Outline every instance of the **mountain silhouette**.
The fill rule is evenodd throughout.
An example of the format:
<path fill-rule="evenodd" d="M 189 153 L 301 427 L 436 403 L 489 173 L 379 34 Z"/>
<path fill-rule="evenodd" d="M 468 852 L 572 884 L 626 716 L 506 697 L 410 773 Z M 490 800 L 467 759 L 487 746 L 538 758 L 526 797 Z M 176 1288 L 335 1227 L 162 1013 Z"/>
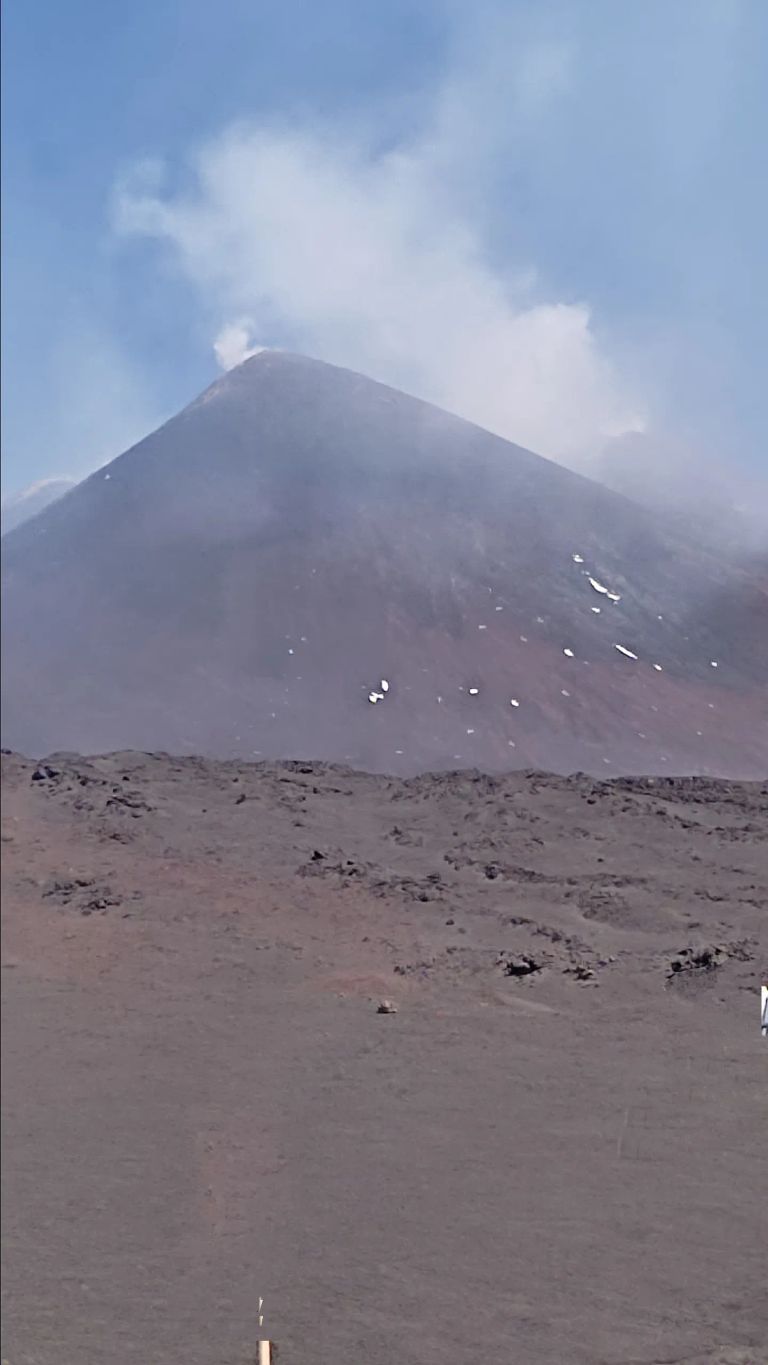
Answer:
<path fill-rule="evenodd" d="M 349 371 L 287 353 L 263 352 L 218 380 L 174 419 L 4 538 L 4 652 L 3 743 L 28 753 L 132 749 L 262 758 L 314 758 L 405 775 L 426 769 L 535 767 L 613 775 L 627 771 L 763 776 L 768 766 L 768 562 L 725 557 L 632 501 L 446 412 Z"/>

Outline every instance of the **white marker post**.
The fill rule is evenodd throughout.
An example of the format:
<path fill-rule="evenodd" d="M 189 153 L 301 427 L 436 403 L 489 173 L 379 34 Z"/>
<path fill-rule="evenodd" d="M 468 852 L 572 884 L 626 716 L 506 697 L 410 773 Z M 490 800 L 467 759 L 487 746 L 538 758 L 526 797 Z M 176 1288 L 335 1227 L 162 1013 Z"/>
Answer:
<path fill-rule="evenodd" d="M 271 1365 L 272 1355 L 270 1340 L 260 1340 L 258 1344 L 258 1365 Z M 263 1315 L 262 1311 L 263 1305 L 263 1298 L 259 1297 L 259 1312 L 258 1316 L 259 1328 L 263 1327 Z"/>

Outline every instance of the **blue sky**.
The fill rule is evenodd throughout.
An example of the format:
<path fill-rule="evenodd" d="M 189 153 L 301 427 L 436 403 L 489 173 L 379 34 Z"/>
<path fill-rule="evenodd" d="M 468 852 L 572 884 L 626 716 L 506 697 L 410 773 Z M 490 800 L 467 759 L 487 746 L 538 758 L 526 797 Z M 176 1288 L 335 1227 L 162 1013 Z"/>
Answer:
<path fill-rule="evenodd" d="M 760 0 L 578 0 L 510 0 L 471 7 L 448 0 L 269 0 L 136 0 L 128 7 L 87 0 L 11 0 L 4 19 L 4 487 L 10 491 L 47 476 L 87 473 L 169 416 L 253 345 L 287 346 L 359 368 L 447 405 L 533 447 L 585 468 L 639 432 L 649 448 L 715 456 L 738 478 L 765 471 L 764 368 L 768 345 L 764 146 L 768 115 L 768 6 Z"/>

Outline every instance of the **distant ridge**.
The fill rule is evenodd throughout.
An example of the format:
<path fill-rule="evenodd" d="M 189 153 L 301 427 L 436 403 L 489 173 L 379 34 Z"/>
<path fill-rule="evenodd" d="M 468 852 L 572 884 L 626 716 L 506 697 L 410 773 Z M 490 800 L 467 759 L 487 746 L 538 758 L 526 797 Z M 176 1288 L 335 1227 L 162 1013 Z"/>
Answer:
<path fill-rule="evenodd" d="M 76 481 L 66 478 L 52 478 L 39 481 L 28 488 L 3 499 L 1 507 L 2 535 L 7 533 L 39 513 L 46 507 L 76 486 Z"/>

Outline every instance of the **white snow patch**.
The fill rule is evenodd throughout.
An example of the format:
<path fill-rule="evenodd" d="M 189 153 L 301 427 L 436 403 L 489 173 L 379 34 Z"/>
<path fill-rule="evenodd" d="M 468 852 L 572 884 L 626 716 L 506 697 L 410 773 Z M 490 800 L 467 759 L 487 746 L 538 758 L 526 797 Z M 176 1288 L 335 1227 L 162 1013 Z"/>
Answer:
<path fill-rule="evenodd" d="M 597 592 L 604 595 L 608 594 L 609 589 L 597 580 L 591 577 L 588 580 L 591 587 Z"/>
<path fill-rule="evenodd" d="M 620 644 L 614 644 L 614 649 L 630 659 L 637 660 L 638 656 L 628 648 Z"/>
<path fill-rule="evenodd" d="M 570 647 L 566 647 L 562 650 L 564 655 L 569 658 L 575 658 L 574 651 Z"/>
<path fill-rule="evenodd" d="M 519 708 L 520 704 L 519 700 L 513 697 L 510 701 L 510 705 L 514 708 Z"/>

